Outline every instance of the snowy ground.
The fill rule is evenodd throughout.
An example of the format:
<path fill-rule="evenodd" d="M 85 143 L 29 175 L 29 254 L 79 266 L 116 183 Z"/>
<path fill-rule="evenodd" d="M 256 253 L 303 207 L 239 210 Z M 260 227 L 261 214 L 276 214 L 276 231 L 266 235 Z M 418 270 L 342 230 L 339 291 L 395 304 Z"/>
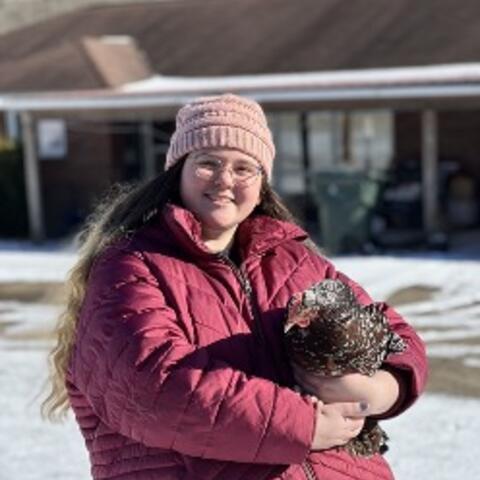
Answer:
<path fill-rule="evenodd" d="M 48 341 L 28 333 L 48 328 L 59 309 L 52 305 L 26 304 L 13 301 L 0 301 L 0 480 L 89 479 L 88 463 L 81 437 L 72 418 L 62 426 L 41 422 L 38 413 L 38 394 L 45 379 L 45 364 Z M 480 379 L 480 262 L 455 258 L 387 257 L 342 257 L 334 260 L 337 267 L 362 284 L 375 299 L 381 300 L 410 287 L 421 287 L 433 292 L 431 298 L 400 306 L 399 310 L 418 328 L 426 341 L 430 358 L 453 358 Z M 458 478 L 473 480 L 480 478 L 478 435 L 480 428 L 480 398 L 467 398 L 459 393 L 454 396 L 428 393 L 403 416 L 383 423 L 391 438 L 389 458 L 398 480 L 424 479 L 447 480 Z M 74 254 L 51 251 L 33 251 L 0 249 L 0 282 L 62 282 L 74 259 Z"/>
<path fill-rule="evenodd" d="M 422 337 L 427 343 L 428 357 L 461 357 L 463 364 L 480 366 L 480 261 L 443 258 L 423 258 L 415 257 L 409 258 L 387 257 L 345 257 L 336 259 L 335 263 L 338 268 L 364 286 L 372 297 L 377 300 L 385 300 L 395 293 L 413 287 L 432 291 L 432 298 L 422 301 L 400 306 L 396 308 L 417 328 L 421 330 Z M 476 345 L 471 343 L 472 338 L 479 340 Z"/>

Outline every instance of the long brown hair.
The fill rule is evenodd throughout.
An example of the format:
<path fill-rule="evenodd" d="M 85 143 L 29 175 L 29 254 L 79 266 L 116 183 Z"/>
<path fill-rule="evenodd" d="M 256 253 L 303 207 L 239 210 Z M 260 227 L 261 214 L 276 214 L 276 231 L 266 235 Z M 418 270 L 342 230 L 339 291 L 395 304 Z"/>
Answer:
<path fill-rule="evenodd" d="M 56 328 L 56 344 L 49 355 L 49 376 L 50 392 L 42 404 L 41 410 L 44 417 L 53 421 L 65 418 L 69 407 L 69 402 L 65 383 L 69 358 L 74 342 L 77 321 L 86 290 L 90 270 L 95 259 L 107 246 L 124 237 L 132 234 L 141 226 L 148 222 L 157 211 L 161 211 L 167 202 L 181 203 L 179 196 L 181 172 L 186 158 L 184 158 L 152 180 L 136 187 L 116 186 L 97 207 L 78 236 L 79 242 L 78 260 L 70 272 L 66 284 L 66 308 L 59 317 Z M 260 202 L 253 214 L 264 214 L 276 219 L 297 223 L 293 216 L 274 191 L 263 176 Z M 309 238 L 305 243 L 314 250 L 318 249 Z"/>

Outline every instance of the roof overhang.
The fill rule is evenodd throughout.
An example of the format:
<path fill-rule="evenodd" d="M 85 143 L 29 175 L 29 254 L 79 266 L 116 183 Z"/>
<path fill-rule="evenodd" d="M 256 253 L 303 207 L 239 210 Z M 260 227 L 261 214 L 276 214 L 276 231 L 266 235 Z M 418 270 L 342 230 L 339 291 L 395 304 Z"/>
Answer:
<path fill-rule="evenodd" d="M 174 112 L 179 106 L 201 95 L 210 95 L 229 91 L 252 97 L 271 109 L 286 108 L 324 108 L 328 107 L 343 108 L 355 106 L 384 107 L 403 106 L 407 108 L 414 106 L 450 105 L 480 106 L 480 64 L 454 65 L 361 70 L 332 72 L 312 72 L 293 74 L 282 74 L 195 78 L 158 76 L 114 90 L 92 90 L 40 93 L 24 93 L 0 95 L 0 111 L 28 112 L 96 112 L 106 114 L 120 111 L 135 113 L 150 111 Z"/>

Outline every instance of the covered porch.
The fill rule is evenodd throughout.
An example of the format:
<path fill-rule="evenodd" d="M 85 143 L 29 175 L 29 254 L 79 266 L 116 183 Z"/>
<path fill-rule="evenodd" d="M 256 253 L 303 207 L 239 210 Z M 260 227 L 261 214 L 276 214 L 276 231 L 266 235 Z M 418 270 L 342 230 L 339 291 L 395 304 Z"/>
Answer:
<path fill-rule="evenodd" d="M 460 168 L 476 184 L 480 176 L 474 160 L 476 156 L 474 125 L 480 111 L 480 64 L 429 67 L 397 68 L 375 70 L 246 76 L 238 77 L 178 78 L 158 77 L 115 90 L 6 95 L 0 98 L 0 110 L 4 111 L 9 125 L 21 124 L 21 138 L 24 148 L 24 168 L 30 235 L 36 242 L 46 238 L 44 202 L 41 194 L 43 178 L 39 173 L 39 150 L 37 128 L 40 121 L 46 119 L 95 122 L 118 126 L 126 123 L 138 125 L 137 136 L 141 143 L 139 178 L 151 178 L 160 170 L 175 112 L 180 105 L 198 96 L 230 91 L 253 97 L 263 104 L 268 114 L 278 150 L 273 183 L 277 191 L 284 196 L 299 216 L 308 223 L 315 214 L 315 205 L 312 201 L 312 178 L 326 170 L 345 168 L 365 172 L 388 171 L 414 158 L 419 179 L 420 230 L 428 236 L 450 229 L 451 225 L 446 224 L 445 209 L 441 195 L 441 166 L 452 151 Z M 458 124 L 464 125 L 463 142 L 456 142 Z M 460 180 L 454 189 L 461 197 L 466 187 Z M 106 185 L 110 183 L 108 168 L 103 174 Z M 158 135 L 158 124 L 164 129 Z M 88 173 L 95 176 L 95 168 Z"/>

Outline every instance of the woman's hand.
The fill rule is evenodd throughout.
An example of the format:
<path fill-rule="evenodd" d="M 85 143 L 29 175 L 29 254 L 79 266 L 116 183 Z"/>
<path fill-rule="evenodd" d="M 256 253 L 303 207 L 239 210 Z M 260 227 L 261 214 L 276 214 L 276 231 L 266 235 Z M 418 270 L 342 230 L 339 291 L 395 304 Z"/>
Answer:
<path fill-rule="evenodd" d="M 323 450 L 346 444 L 351 439 L 357 436 L 363 427 L 366 416 L 368 412 L 368 404 L 354 402 L 346 403 L 334 403 L 326 405 L 319 401 L 316 401 L 316 421 L 313 439 L 311 447 L 312 450 Z"/>
<path fill-rule="evenodd" d="M 384 413 L 392 407 L 399 396 L 400 387 L 398 379 L 388 371 L 380 370 L 370 377 L 362 374 L 354 373 L 336 377 L 328 377 L 316 376 L 294 366 L 293 369 L 296 381 L 303 391 L 318 398 L 324 403 L 345 402 L 365 402 L 369 404 L 369 415 L 378 415 Z"/>

